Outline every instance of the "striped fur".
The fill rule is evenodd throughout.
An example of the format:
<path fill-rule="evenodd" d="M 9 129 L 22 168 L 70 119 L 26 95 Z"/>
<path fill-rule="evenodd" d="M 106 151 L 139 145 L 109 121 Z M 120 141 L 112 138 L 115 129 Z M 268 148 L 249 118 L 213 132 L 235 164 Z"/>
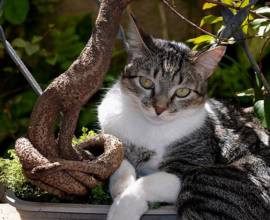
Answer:
<path fill-rule="evenodd" d="M 204 125 L 192 134 L 171 145 L 159 169 L 175 174 L 181 178 L 182 182 L 182 187 L 179 195 L 177 204 L 179 213 L 183 220 L 200 220 L 205 219 L 209 220 L 226 219 L 257 219 L 263 220 L 270 219 L 270 179 L 269 158 L 270 154 L 269 143 L 269 135 L 252 122 L 249 117 L 245 117 L 232 106 L 211 99 L 207 104 L 208 112 L 208 117 Z"/>

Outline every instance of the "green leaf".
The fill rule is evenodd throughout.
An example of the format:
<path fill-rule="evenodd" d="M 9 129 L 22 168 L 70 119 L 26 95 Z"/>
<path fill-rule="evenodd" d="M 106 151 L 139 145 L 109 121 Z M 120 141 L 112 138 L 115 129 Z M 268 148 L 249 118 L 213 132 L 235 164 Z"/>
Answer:
<path fill-rule="evenodd" d="M 270 128 L 270 99 L 269 97 L 265 97 L 264 100 L 260 100 L 255 103 L 254 106 L 254 111 L 256 115 L 261 122 L 264 127 L 269 128 Z"/>
<path fill-rule="evenodd" d="M 250 96 L 254 97 L 255 95 L 254 89 L 252 88 L 250 88 L 246 90 L 238 93 L 235 95 L 239 97 Z"/>
<path fill-rule="evenodd" d="M 212 8 L 217 6 L 217 4 L 209 3 L 204 3 L 202 9 L 205 10 Z"/>
<path fill-rule="evenodd" d="M 260 26 L 258 31 L 257 35 L 261 37 L 265 35 L 270 29 L 270 24 L 268 25 Z"/>
<path fill-rule="evenodd" d="M 264 100 L 258 100 L 254 105 L 254 111 L 256 115 L 261 122 L 264 127 L 266 126 L 265 121 L 264 106 Z"/>
<path fill-rule="evenodd" d="M 21 48 L 25 48 L 27 43 L 26 41 L 21 38 L 17 38 L 12 41 L 12 45 L 15 47 Z"/>
<path fill-rule="evenodd" d="M 255 29 L 258 28 L 264 23 L 268 21 L 268 19 L 264 18 L 257 18 L 259 19 L 254 19 L 251 23 L 252 25 Z"/>
<path fill-rule="evenodd" d="M 201 27 L 206 24 L 212 24 L 217 23 L 223 20 L 222 17 L 217 17 L 212 15 L 208 15 L 204 17 L 203 17 L 200 23 L 200 25 Z"/>
<path fill-rule="evenodd" d="M 25 20 L 27 16 L 29 9 L 29 4 L 28 0 L 6 0 L 4 6 L 4 18 L 12 24 L 17 25 L 22 24 Z"/>
<path fill-rule="evenodd" d="M 270 13 L 270 7 L 266 6 L 265 7 L 261 7 L 255 10 L 256 13 L 261 14 L 265 14 Z"/>
<path fill-rule="evenodd" d="M 33 44 L 29 42 L 24 40 L 21 38 L 17 38 L 13 40 L 12 43 L 13 46 L 19 48 L 24 48 L 25 51 L 27 55 L 31 56 L 32 55 L 37 52 L 40 48 L 41 47 L 37 44 Z M 40 40 L 41 39 L 37 37 L 34 40 L 34 38 L 31 40 L 35 42 Z"/>
<path fill-rule="evenodd" d="M 39 45 L 29 43 L 28 41 L 25 47 L 25 50 L 26 54 L 30 56 L 37 52 L 40 48 Z"/>
<path fill-rule="evenodd" d="M 192 49 L 195 49 L 199 47 L 200 45 L 205 44 L 210 44 L 214 42 L 215 38 L 209 35 L 201 35 L 201 36 L 187 40 L 187 42 L 192 43 L 196 46 Z"/>
<path fill-rule="evenodd" d="M 30 41 L 34 44 L 38 43 L 44 38 L 42 36 L 33 36 L 32 40 Z"/>
<path fill-rule="evenodd" d="M 58 54 L 57 54 L 54 56 L 46 58 L 46 62 L 51 65 L 55 65 L 58 60 Z"/>
<path fill-rule="evenodd" d="M 246 35 L 248 31 L 248 18 L 246 18 L 242 24 L 242 30 Z"/>
<path fill-rule="evenodd" d="M 236 2 L 236 6 L 241 7 L 241 8 L 245 7 L 249 4 L 250 0 L 243 0 L 245 1 L 242 0 L 240 2 L 239 0 L 237 4 Z"/>
<path fill-rule="evenodd" d="M 234 1 L 235 0 L 222 0 L 222 4 L 223 3 L 231 5 Z"/>

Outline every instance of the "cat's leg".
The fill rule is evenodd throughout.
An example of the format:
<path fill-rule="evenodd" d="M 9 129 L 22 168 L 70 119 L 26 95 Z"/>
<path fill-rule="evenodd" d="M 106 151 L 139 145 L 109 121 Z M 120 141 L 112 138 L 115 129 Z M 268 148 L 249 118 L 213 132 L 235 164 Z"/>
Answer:
<path fill-rule="evenodd" d="M 158 172 L 148 176 L 142 177 L 137 180 L 131 185 L 121 194 L 116 197 L 111 207 L 108 215 L 107 220 L 139 220 L 142 215 L 148 210 L 148 202 L 162 202 L 175 203 L 180 189 L 180 181 L 178 177 L 172 174 L 164 172 Z"/>
<path fill-rule="evenodd" d="M 129 185 L 133 184 L 136 180 L 136 173 L 135 169 L 127 160 L 123 160 L 120 166 L 113 174 L 110 178 L 109 187 L 111 196 L 114 198 L 122 193 Z"/>

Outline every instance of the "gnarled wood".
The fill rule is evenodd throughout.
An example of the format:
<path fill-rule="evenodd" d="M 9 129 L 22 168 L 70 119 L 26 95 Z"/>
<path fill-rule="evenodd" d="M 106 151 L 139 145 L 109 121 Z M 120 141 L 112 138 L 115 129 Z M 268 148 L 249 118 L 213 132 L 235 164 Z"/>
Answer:
<path fill-rule="evenodd" d="M 33 110 L 30 123 L 28 130 L 28 138 L 21 138 L 17 140 L 15 148 L 18 155 L 22 163 L 25 175 L 35 184 L 41 188 L 61 197 L 67 197 L 68 194 L 79 195 L 86 195 L 87 189 L 93 187 L 101 181 L 109 177 L 120 164 L 123 158 L 123 153 L 122 144 L 115 138 L 109 135 L 99 135 L 95 139 L 87 140 L 82 146 L 86 147 L 97 144 L 104 149 L 104 153 L 96 158 L 85 158 L 87 154 L 82 154 L 83 148 L 73 148 L 71 144 L 80 110 L 81 108 L 98 89 L 101 85 L 106 72 L 109 66 L 112 51 L 118 29 L 120 19 L 123 11 L 132 0 L 103 0 L 101 3 L 98 16 L 96 20 L 96 24 L 90 39 L 78 58 L 73 63 L 68 70 L 55 79 L 53 81 L 38 100 Z M 61 113 L 63 114 L 58 137 L 55 137 L 54 130 L 55 124 Z"/>

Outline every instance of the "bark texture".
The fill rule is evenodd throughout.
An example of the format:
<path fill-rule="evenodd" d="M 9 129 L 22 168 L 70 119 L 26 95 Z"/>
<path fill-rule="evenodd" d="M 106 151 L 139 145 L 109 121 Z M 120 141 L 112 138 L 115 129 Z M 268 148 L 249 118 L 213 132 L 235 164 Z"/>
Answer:
<path fill-rule="evenodd" d="M 101 134 L 82 143 L 78 146 L 72 147 L 72 140 L 81 108 L 98 89 L 101 85 L 106 72 L 108 69 L 115 40 L 118 29 L 121 16 L 123 11 L 132 0 L 102 0 L 94 30 L 88 42 L 78 58 L 73 63 L 68 70 L 53 80 L 53 81 L 39 98 L 33 110 L 29 127 L 27 137 L 19 138 L 16 142 L 15 148 L 23 167 L 24 173 L 29 180 L 43 189 L 60 197 L 67 197 L 70 195 L 75 195 L 82 196 L 87 194 L 88 190 L 107 178 L 117 169 L 123 158 L 123 150 L 122 145 L 119 140 L 110 135 Z M 62 113 L 62 117 L 59 134 L 55 138 L 54 129 L 57 120 Z M 101 147 L 103 154 L 93 157 L 86 153 Z"/>

